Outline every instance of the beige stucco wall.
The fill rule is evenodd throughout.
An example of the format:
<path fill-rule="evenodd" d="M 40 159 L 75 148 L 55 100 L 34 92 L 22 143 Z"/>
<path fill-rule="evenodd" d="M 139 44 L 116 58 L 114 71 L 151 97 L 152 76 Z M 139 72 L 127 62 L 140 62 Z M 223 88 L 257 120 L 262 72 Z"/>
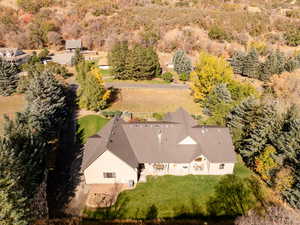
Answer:
<path fill-rule="evenodd" d="M 115 155 L 109 151 L 106 151 L 84 171 L 85 180 L 86 184 L 92 184 L 115 183 L 121 183 L 128 184 L 130 180 L 134 180 L 135 183 L 137 183 L 137 169 L 130 166 L 122 160 Z M 115 172 L 116 174 L 116 178 L 104 178 L 103 175 L 104 172 Z"/>

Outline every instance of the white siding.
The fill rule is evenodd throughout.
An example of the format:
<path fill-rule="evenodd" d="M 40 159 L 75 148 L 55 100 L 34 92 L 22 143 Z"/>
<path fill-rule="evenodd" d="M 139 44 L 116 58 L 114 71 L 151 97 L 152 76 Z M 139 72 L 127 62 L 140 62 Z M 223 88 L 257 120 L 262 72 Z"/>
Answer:
<path fill-rule="evenodd" d="M 223 164 L 223 163 L 211 163 L 203 156 L 201 156 L 202 160 L 203 161 L 193 161 L 190 163 L 163 163 L 165 166 L 163 170 L 158 170 L 153 167 L 154 164 L 146 163 L 145 166 L 144 170 L 142 172 L 141 177 L 143 181 L 145 180 L 146 176 L 151 175 L 153 176 L 172 175 L 182 176 L 191 174 L 196 175 L 217 175 L 232 174 L 233 172 L 234 167 L 234 163 L 224 163 L 224 170 L 219 168 L 220 164 Z"/>
<path fill-rule="evenodd" d="M 91 184 L 114 183 L 121 183 L 128 184 L 130 180 L 134 180 L 135 184 L 137 181 L 137 169 L 130 166 L 125 162 L 109 151 L 106 151 L 96 160 L 84 171 L 85 180 L 86 184 Z M 116 178 L 104 178 L 103 175 L 104 172 L 112 172 L 116 173 Z"/>
<path fill-rule="evenodd" d="M 220 169 L 219 167 L 221 163 L 210 163 L 209 174 L 214 175 L 219 175 L 232 174 L 234 169 L 234 163 L 224 163 L 224 169 Z"/>

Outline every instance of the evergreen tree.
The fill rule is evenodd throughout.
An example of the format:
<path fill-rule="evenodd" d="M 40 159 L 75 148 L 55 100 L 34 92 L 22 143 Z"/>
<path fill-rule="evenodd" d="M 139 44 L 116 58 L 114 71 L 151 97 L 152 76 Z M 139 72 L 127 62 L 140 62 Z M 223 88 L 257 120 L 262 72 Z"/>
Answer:
<path fill-rule="evenodd" d="M 232 58 L 230 63 L 233 68 L 234 73 L 237 74 L 243 74 L 244 63 L 245 61 L 246 56 L 245 53 L 241 52 L 235 52 Z"/>
<path fill-rule="evenodd" d="M 64 121 L 66 114 L 66 110 L 65 108 L 66 104 L 64 90 L 62 86 L 54 77 L 51 73 L 47 71 L 42 72 L 34 75 L 29 86 L 26 96 L 28 103 L 27 109 L 26 110 L 28 114 L 30 127 L 40 133 L 47 133 L 47 136 L 51 139 L 50 137 L 55 137 Z"/>
<path fill-rule="evenodd" d="M 300 169 L 299 171 L 300 165 L 300 121 L 298 111 L 295 106 L 292 106 L 285 115 L 283 121 L 281 128 L 277 136 L 273 139 L 274 145 L 278 150 L 280 161 L 291 168 L 292 168 L 294 181 L 292 186 L 286 190 L 284 190 L 282 194 L 284 198 L 292 207 L 296 208 L 300 208 Z"/>
<path fill-rule="evenodd" d="M 30 218 L 28 210 L 28 203 L 26 198 L 23 193 L 23 189 L 20 179 L 23 175 L 22 164 L 18 160 L 17 156 L 11 151 L 11 145 L 7 146 L 7 141 L 0 139 L 0 206 L 0 224 L 7 225 L 28 225 L 30 221 Z"/>
<path fill-rule="evenodd" d="M 79 100 L 79 104 L 81 108 L 85 108 L 89 110 L 98 111 L 104 109 L 107 105 L 110 98 L 111 92 L 110 90 L 106 90 L 104 86 L 104 83 L 100 72 L 98 68 L 94 68 L 87 74 L 85 82 L 81 85 L 79 90 L 78 91 Z"/>
<path fill-rule="evenodd" d="M 243 76 L 246 76 L 252 78 L 258 78 L 259 76 L 259 67 L 260 63 L 259 60 L 259 56 L 256 50 L 252 48 L 245 58 L 243 68 Z"/>
<path fill-rule="evenodd" d="M 16 66 L 16 65 L 9 62 L 3 61 L 5 60 L 0 59 L 0 95 L 7 96 L 9 96 L 15 92 L 16 92 L 18 80 L 18 74 L 17 76 L 18 70 Z"/>
<path fill-rule="evenodd" d="M 278 50 L 275 52 L 270 53 L 264 63 L 261 64 L 261 72 L 260 79 L 263 80 L 267 80 L 274 74 L 280 74 L 285 70 L 285 66 L 286 60 L 284 55 Z"/>
<path fill-rule="evenodd" d="M 136 45 L 130 50 L 126 60 L 125 71 L 125 75 L 126 79 L 141 80 L 149 80 L 154 78 L 160 75 L 161 73 L 161 69 L 158 56 L 153 48 L 151 47 L 146 48 L 140 45 Z"/>
<path fill-rule="evenodd" d="M 192 64 L 190 58 L 188 58 L 183 50 L 180 50 L 176 52 L 172 60 L 173 66 L 174 64 L 174 69 L 177 73 L 178 74 L 185 74 L 189 75 L 191 73 L 192 69 Z"/>
<path fill-rule="evenodd" d="M 126 68 L 125 70 L 126 62 L 129 52 L 128 43 L 124 41 L 123 42 L 119 42 L 115 45 L 113 47 L 108 56 L 108 60 L 111 67 L 111 72 L 115 79 L 128 79 L 130 78 L 126 77 Z"/>
<path fill-rule="evenodd" d="M 27 198 L 32 198 L 36 191 L 37 186 L 41 183 L 44 174 L 45 168 L 45 164 L 47 153 L 45 141 L 46 138 L 42 137 L 38 134 L 34 134 L 29 128 L 28 121 L 28 115 L 25 113 L 17 113 L 15 119 L 11 120 L 7 117 L 5 117 L 4 128 L 4 135 L 3 140 L 5 140 L 6 148 L 10 150 L 12 154 L 16 156 L 16 160 L 22 165 L 22 175 L 18 175 L 22 182 L 21 184 L 24 188 L 24 193 Z"/>

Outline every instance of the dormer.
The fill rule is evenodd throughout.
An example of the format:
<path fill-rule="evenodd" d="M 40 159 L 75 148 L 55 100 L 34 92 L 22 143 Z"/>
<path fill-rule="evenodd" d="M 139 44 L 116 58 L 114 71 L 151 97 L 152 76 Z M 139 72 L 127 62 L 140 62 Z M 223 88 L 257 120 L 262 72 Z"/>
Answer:
<path fill-rule="evenodd" d="M 194 139 L 189 136 L 188 136 L 180 142 L 178 143 L 181 145 L 194 145 L 198 143 L 194 140 Z"/>

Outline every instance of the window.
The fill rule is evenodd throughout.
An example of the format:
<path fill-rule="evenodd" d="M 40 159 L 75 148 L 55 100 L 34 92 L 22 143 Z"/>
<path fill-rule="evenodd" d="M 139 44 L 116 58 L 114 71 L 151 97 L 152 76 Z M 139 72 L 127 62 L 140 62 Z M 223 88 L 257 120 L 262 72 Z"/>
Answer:
<path fill-rule="evenodd" d="M 219 167 L 219 169 L 224 169 L 225 165 L 226 164 L 220 164 Z"/>
<path fill-rule="evenodd" d="M 103 175 L 104 178 L 116 178 L 116 173 L 114 172 L 104 172 Z"/>

